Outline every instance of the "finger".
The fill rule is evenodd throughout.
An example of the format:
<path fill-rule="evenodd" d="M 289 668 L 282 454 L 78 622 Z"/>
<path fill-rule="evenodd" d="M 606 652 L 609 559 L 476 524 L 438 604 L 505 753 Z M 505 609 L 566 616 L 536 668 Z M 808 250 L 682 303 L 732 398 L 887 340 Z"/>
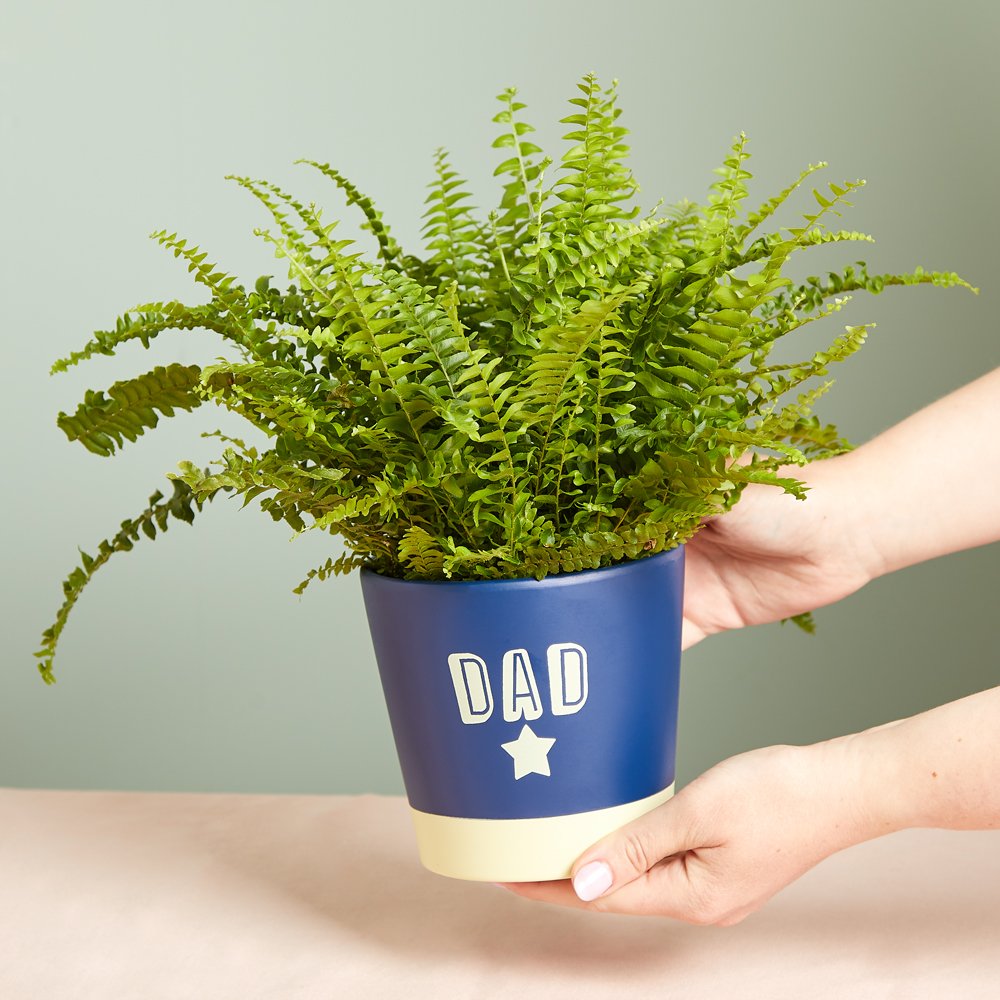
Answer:
<path fill-rule="evenodd" d="M 574 864 L 572 872 L 573 889 L 582 900 L 589 901 L 614 891 L 643 876 L 661 861 L 692 849 L 713 846 L 702 842 L 697 833 L 693 817 L 688 809 L 685 791 L 613 832 L 592 846 Z"/>
<path fill-rule="evenodd" d="M 721 905 L 709 876 L 708 866 L 694 855 L 686 854 L 670 858 L 656 865 L 642 876 L 592 901 L 582 901 L 573 890 L 570 880 L 544 882 L 498 883 L 515 894 L 531 900 L 596 912 L 624 915 L 659 916 L 701 925 L 714 924 L 730 925 L 748 915 L 757 907 L 747 907 L 729 912 L 729 908 Z"/>
<path fill-rule="evenodd" d="M 714 924 L 724 920 L 729 908 L 720 904 L 721 900 L 711 881 L 709 867 L 693 853 L 686 853 L 665 860 L 634 880 L 584 905 L 605 913 L 666 917 L 700 925 Z"/>
<path fill-rule="evenodd" d="M 687 649 L 700 642 L 706 637 L 706 633 L 703 629 L 696 625 L 689 619 L 685 617 L 682 620 L 681 645 L 682 651 Z"/>
<path fill-rule="evenodd" d="M 580 909 L 588 909 L 588 905 L 577 896 L 572 887 L 571 881 L 567 879 L 549 881 L 495 883 L 515 894 L 527 899 Z"/>

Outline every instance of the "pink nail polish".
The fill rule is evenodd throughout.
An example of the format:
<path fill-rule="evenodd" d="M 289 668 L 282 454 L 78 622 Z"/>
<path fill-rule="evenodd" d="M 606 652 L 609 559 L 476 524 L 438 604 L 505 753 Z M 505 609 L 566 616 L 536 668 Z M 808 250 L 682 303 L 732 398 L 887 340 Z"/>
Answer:
<path fill-rule="evenodd" d="M 604 894 L 612 886 L 613 876 L 610 867 L 605 861 L 595 861 L 589 863 L 579 870 L 573 880 L 574 891 L 582 901 L 590 901 Z"/>

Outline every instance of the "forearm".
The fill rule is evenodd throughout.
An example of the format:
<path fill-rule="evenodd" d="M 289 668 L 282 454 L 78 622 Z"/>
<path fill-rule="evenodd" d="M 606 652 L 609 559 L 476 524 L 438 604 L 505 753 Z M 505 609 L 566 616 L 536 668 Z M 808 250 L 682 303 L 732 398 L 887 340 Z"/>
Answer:
<path fill-rule="evenodd" d="M 806 476 L 817 488 L 836 490 L 846 520 L 870 540 L 868 571 L 873 577 L 945 554 L 1000 540 L 1000 367 L 930 405 L 850 453 L 810 466 Z"/>
<path fill-rule="evenodd" d="M 1000 686 L 910 718 L 848 736 L 805 746 L 771 746 L 729 758 L 686 785 L 676 796 L 592 845 L 575 863 L 573 885 L 563 880 L 509 884 L 521 896 L 606 912 L 660 914 L 699 923 L 733 924 L 761 907 L 772 895 L 833 853 L 866 840 L 909 827 L 931 826 L 958 829 L 1000 829 Z"/>
<path fill-rule="evenodd" d="M 857 787 L 855 820 L 861 840 L 908 827 L 936 827 L 954 829 L 1000 829 L 1000 686 L 947 704 L 910 718 L 829 742 L 829 748 L 841 761 L 842 771 L 849 773 Z"/>

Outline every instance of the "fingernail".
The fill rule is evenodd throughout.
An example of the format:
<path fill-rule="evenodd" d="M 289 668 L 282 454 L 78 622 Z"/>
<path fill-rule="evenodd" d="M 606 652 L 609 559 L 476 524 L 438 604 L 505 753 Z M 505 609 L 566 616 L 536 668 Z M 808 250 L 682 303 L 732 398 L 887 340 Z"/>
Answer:
<path fill-rule="evenodd" d="M 590 901 L 597 898 L 603 894 L 611 887 L 613 880 L 612 872 L 608 864 L 602 861 L 595 861 L 587 864 L 579 870 L 573 880 L 573 888 L 579 898 L 583 901 Z"/>

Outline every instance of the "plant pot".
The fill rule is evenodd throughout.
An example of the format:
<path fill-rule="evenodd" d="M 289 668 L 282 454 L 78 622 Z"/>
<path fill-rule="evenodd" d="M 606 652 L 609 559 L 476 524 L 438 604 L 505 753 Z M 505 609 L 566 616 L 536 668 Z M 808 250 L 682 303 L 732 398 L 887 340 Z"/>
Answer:
<path fill-rule="evenodd" d="M 597 840 L 671 797 L 674 784 L 684 557 L 683 546 L 670 551 L 605 568 L 533 579 L 447 582 L 405 581 L 362 570 L 361 583 L 381 680 L 422 861 L 431 871 L 457 878 L 490 881 L 530 881 L 568 878 L 575 859 Z"/>

